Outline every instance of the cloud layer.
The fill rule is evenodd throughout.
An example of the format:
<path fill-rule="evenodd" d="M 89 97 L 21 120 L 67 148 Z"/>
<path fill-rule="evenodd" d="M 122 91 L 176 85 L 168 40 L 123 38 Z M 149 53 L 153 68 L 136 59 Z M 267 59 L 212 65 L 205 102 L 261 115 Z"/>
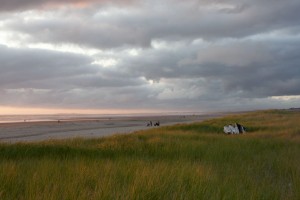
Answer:
<path fill-rule="evenodd" d="M 295 0 L 280 1 L 268 0 L 260 1 L 236 0 L 214 1 L 196 0 L 180 1 L 176 0 L 158 1 L 143 0 L 137 1 L 127 1 L 93 0 L 89 1 L 69 0 L 62 1 L 50 0 L 40 1 L 28 0 L 22 1 L 0 1 L 0 90 L 1 94 L 0 106 L 13 106 L 92 109 L 149 109 L 198 111 L 235 110 L 269 108 L 296 107 L 300 102 L 300 86 L 300 30 L 299 15 L 300 3 Z"/>
<path fill-rule="evenodd" d="M 126 5 L 134 1 L 135 0 L 84 0 L 86 1 L 80 0 L 24 0 L 20 1 L 16 0 L 1 0 L 0 3 L 1 4 L 0 11 L 4 12 L 17 11 L 41 9 L 45 10 L 50 9 L 69 6 L 69 7 L 82 8 L 88 7 L 96 5 L 98 6 L 109 5 Z"/>

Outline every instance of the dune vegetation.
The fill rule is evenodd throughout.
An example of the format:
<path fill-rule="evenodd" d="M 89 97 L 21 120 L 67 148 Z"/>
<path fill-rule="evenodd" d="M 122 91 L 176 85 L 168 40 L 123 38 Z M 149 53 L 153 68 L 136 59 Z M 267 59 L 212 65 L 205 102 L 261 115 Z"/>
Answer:
<path fill-rule="evenodd" d="M 6 200 L 17 199 L 123 199 L 249 199 L 300 199 L 300 112 L 285 110 L 270 110 L 233 115 L 191 124 L 184 124 L 141 131 L 128 135 L 117 135 L 110 137 L 95 139 L 83 139 L 57 140 L 34 143 L 20 143 L 14 144 L 0 143 L 0 199 Z M 239 135 L 223 135 L 223 126 L 235 122 L 239 122 L 247 128 L 247 133 Z"/>

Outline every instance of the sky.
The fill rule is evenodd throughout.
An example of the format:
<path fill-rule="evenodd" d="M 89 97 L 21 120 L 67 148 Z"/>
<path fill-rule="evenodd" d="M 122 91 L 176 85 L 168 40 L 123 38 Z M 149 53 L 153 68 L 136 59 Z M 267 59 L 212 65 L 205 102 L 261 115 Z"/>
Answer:
<path fill-rule="evenodd" d="M 300 107 L 300 0 L 294 0 L 159 0 L 4 0 L 0 0 L 0 114 L 29 114 L 67 112 L 74 113 L 125 113 L 170 112 L 213 112 Z"/>

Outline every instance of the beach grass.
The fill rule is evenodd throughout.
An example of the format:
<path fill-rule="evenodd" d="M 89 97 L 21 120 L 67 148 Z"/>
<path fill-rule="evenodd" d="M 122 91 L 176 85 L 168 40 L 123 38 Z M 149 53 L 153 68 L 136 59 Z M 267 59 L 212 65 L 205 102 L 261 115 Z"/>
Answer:
<path fill-rule="evenodd" d="M 95 139 L 82 139 L 56 140 L 34 143 L 20 143 L 14 144 L 0 143 L 0 199 L 6 200 L 17 199 L 131 199 L 255 199 L 300 199 L 300 112 L 284 110 L 270 110 L 231 115 L 226 117 L 208 120 L 203 122 L 156 128 L 127 135 L 117 135 L 110 137 Z M 247 133 L 240 135 L 223 135 L 223 125 L 238 122 L 247 128 Z"/>

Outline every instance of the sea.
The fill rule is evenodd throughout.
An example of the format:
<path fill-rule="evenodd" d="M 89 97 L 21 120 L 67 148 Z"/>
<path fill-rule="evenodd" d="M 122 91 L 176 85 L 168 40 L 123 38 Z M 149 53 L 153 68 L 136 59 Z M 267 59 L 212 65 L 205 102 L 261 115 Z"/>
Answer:
<path fill-rule="evenodd" d="M 42 115 L 0 115 L 0 123 L 9 123 L 28 122 L 32 122 L 61 121 L 66 121 L 87 120 L 94 120 L 104 119 L 102 120 L 109 119 L 123 117 L 145 116 L 149 116 L 146 114 L 139 115 L 135 114 L 52 114 L 48 115 L 44 114 Z"/>
<path fill-rule="evenodd" d="M 195 115 L 195 113 L 180 113 L 174 112 L 176 113 L 171 112 L 173 113 L 146 113 L 140 114 L 142 113 L 136 114 L 55 114 L 45 115 L 47 114 L 39 115 L 0 115 L 0 123 L 7 123 L 28 122 L 34 122 L 53 121 L 58 121 L 89 120 L 109 119 L 113 118 L 126 117 L 148 116 L 157 116 L 178 115 Z"/>
<path fill-rule="evenodd" d="M 26 122 L 35 122 L 52 121 L 56 121 L 61 120 L 59 121 L 76 120 L 82 120 L 87 119 L 85 120 L 92 119 L 110 117 L 109 115 L 98 115 L 92 114 L 94 115 L 80 114 L 57 114 L 47 115 L 43 114 L 45 115 L 0 115 L 0 123 L 7 123 Z"/>

